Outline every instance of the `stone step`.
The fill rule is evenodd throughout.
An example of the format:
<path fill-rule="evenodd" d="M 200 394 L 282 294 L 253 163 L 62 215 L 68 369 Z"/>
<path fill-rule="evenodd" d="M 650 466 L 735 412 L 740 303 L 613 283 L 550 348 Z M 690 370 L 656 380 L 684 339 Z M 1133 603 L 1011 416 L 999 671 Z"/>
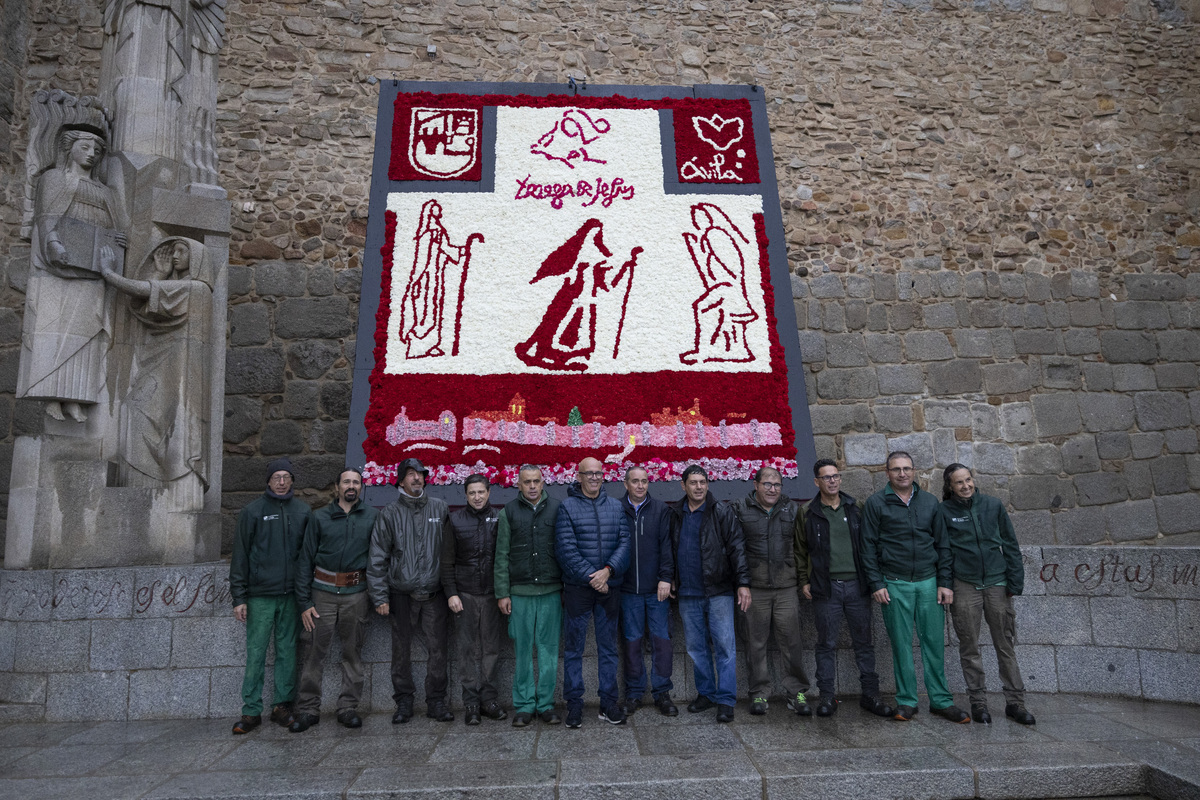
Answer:
<path fill-rule="evenodd" d="M 35 722 L 41 720 L 44 713 L 44 704 L 25 704 L 0 702 L 0 724 L 23 722 Z"/>

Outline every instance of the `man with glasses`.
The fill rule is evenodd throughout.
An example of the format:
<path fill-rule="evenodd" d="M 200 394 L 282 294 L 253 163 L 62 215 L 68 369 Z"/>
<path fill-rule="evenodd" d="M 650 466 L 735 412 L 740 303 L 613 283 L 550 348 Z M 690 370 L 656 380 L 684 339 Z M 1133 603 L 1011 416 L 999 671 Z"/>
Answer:
<path fill-rule="evenodd" d="M 787 694 L 787 708 L 801 716 L 812 716 L 812 710 L 804 695 L 811 685 L 802 662 L 802 643 L 800 631 L 797 569 L 795 560 L 799 513 L 798 504 L 782 494 L 782 480 L 779 471 L 763 466 L 754 475 L 754 488 L 745 499 L 731 505 L 744 533 L 746 559 L 750 575 L 751 607 L 737 616 L 747 648 L 747 662 L 752 715 L 765 715 L 773 683 L 768 667 L 767 644 L 773 629 L 782 662 L 782 682 Z"/>
<path fill-rule="evenodd" d="M 604 492 L 602 463 L 594 458 L 585 458 L 578 464 L 577 479 L 568 490 L 568 496 L 559 506 L 555 529 L 555 553 L 562 573 L 565 615 L 564 632 L 564 699 L 567 705 L 566 727 L 581 727 L 584 688 L 582 666 L 589 621 L 593 616 L 598 659 L 598 680 L 601 705 L 599 719 L 614 724 L 624 724 L 626 716 L 618 700 L 617 675 L 618 658 L 617 641 L 621 579 L 629 561 L 630 545 L 630 525 L 620 502 Z"/>
<path fill-rule="evenodd" d="M 872 609 L 869 589 L 863 566 L 861 512 L 855 498 L 841 491 L 841 478 L 836 463 L 829 459 L 820 459 L 814 465 L 814 482 L 819 492 L 804 510 L 801 521 L 801 532 L 796 541 L 796 566 L 803 583 L 802 594 L 812 601 L 817 635 L 815 651 L 817 684 L 821 696 L 816 711 L 818 717 L 828 717 L 837 712 L 836 681 L 836 649 L 843 617 L 846 621 L 858 667 L 861 692 L 859 703 L 862 708 L 882 717 L 892 717 L 896 711 L 881 699 L 871 628 Z"/>
<path fill-rule="evenodd" d="M 866 501 L 863 513 L 862 566 L 875 599 L 883 605 L 884 622 L 891 641 L 897 690 L 895 720 L 908 722 L 917 712 L 917 689 L 912 644 L 914 625 L 920 645 L 930 712 L 956 723 L 970 723 L 970 716 L 956 707 L 946 683 L 944 667 L 944 606 L 952 604 L 952 554 L 944 532 L 938 537 L 933 528 L 939 504 L 935 494 L 921 490 L 916 484 L 912 458 L 907 452 L 896 451 L 886 457 L 888 484 Z"/>
<path fill-rule="evenodd" d="M 242 689 L 242 715 L 231 731 L 236 735 L 246 734 L 261 724 L 266 652 L 273 635 L 275 647 L 273 705 L 270 720 L 286 728 L 293 723 L 292 704 L 295 687 L 298 610 L 295 595 L 295 563 L 311 518 L 310 506 L 293 496 L 294 469 L 289 459 L 281 458 L 268 463 L 266 492 L 241 510 L 234 539 L 230 570 L 230 588 L 235 619 L 246 624 L 246 665 Z"/>

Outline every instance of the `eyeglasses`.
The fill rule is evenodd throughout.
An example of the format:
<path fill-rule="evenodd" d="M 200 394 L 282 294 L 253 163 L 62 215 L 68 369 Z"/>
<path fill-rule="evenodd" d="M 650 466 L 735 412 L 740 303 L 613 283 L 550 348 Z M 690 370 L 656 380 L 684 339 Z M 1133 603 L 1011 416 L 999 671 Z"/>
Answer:
<path fill-rule="evenodd" d="M 818 480 L 829 483 L 840 481 L 842 476 L 839 474 L 831 474 L 833 475 L 818 476 Z"/>
<path fill-rule="evenodd" d="M 782 488 L 782 484 L 778 482 L 762 482 L 758 484 L 766 490 L 778 490 Z"/>
<path fill-rule="evenodd" d="M 579 473 L 581 476 L 586 477 L 590 479 L 602 478 L 604 473 L 601 471 L 588 471 Z"/>
<path fill-rule="evenodd" d="M 893 473 L 906 474 L 914 472 L 914 467 L 897 467 L 895 468 L 888 468 L 887 471 Z"/>

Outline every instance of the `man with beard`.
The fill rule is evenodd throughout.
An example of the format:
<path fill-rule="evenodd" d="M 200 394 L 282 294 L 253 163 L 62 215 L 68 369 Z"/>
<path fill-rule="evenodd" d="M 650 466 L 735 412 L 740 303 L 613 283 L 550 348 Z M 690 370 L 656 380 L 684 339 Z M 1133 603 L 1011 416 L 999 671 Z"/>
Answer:
<path fill-rule="evenodd" d="M 368 571 L 368 591 L 378 614 L 390 617 L 392 637 L 392 659 L 391 672 L 396 710 L 392 719 L 393 724 L 405 724 L 412 719 L 415 688 L 412 675 L 411 652 L 414 631 L 420 629 L 428 654 L 425 694 L 428 718 L 444 722 L 452 721 L 454 717 L 447 704 L 448 605 L 441 584 L 440 559 L 443 531 L 448 515 L 447 503 L 424 492 L 428 471 L 418 459 L 410 458 L 401 462 L 397 469 L 398 498 L 379 512 L 372 533 Z"/>
<path fill-rule="evenodd" d="M 371 531 L 378 512 L 361 501 L 362 475 L 358 469 L 348 468 L 339 475 L 336 500 L 314 513 L 297 561 L 296 596 L 307 641 L 294 718 L 289 730 L 297 734 L 318 723 L 324 662 L 335 630 L 342 644 L 342 688 L 337 707 L 337 721 L 348 728 L 359 728 L 363 724 L 356 710 L 362 696 L 364 677 L 361 655 L 369 609 L 366 578 Z"/>
<path fill-rule="evenodd" d="M 494 568 L 498 513 L 489 505 L 490 485 L 488 478 L 480 473 L 467 476 L 464 484 L 467 506 L 451 513 L 449 519 L 450 529 L 443 537 L 441 570 L 443 589 L 447 596 L 449 610 L 456 615 L 459 668 L 461 673 L 466 725 L 479 725 L 482 714 L 494 720 L 504 720 L 508 715 L 498 701 L 497 676 L 501 638 L 504 628 L 504 615 L 500 612 L 494 592 Z"/>

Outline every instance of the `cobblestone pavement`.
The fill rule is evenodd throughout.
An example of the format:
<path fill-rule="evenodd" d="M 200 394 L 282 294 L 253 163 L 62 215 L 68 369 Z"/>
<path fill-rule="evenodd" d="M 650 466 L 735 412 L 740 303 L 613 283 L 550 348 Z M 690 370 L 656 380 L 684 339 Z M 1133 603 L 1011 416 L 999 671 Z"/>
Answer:
<path fill-rule="evenodd" d="M 849 699 L 832 719 L 796 718 L 777 700 L 766 717 L 752 717 L 742 705 L 733 725 L 716 725 L 714 711 L 668 719 L 645 707 L 621 727 L 604 723 L 589 707 L 582 730 L 536 724 L 518 731 L 506 721 L 466 727 L 459 712 L 454 723 L 436 723 L 419 716 L 407 725 L 391 725 L 389 715 L 372 714 L 358 731 L 346 730 L 325 714 L 320 725 L 300 735 L 269 724 L 244 737 L 231 736 L 232 719 L 86 723 L 19 723 L 0 727 L 0 798 L 305 798 L 474 798 L 530 800 L 576 798 L 850 798 L 927 797 L 956 798 L 1136 796 L 1166 798 L 1200 798 L 1200 706 L 1061 695 L 1031 695 L 1027 705 L 1038 717 L 1037 727 L 1025 728 L 1003 718 L 1003 698 L 991 697 L 995 725 L 953 725 L 923 711 L 909 724 L 872 717 Z"/>

